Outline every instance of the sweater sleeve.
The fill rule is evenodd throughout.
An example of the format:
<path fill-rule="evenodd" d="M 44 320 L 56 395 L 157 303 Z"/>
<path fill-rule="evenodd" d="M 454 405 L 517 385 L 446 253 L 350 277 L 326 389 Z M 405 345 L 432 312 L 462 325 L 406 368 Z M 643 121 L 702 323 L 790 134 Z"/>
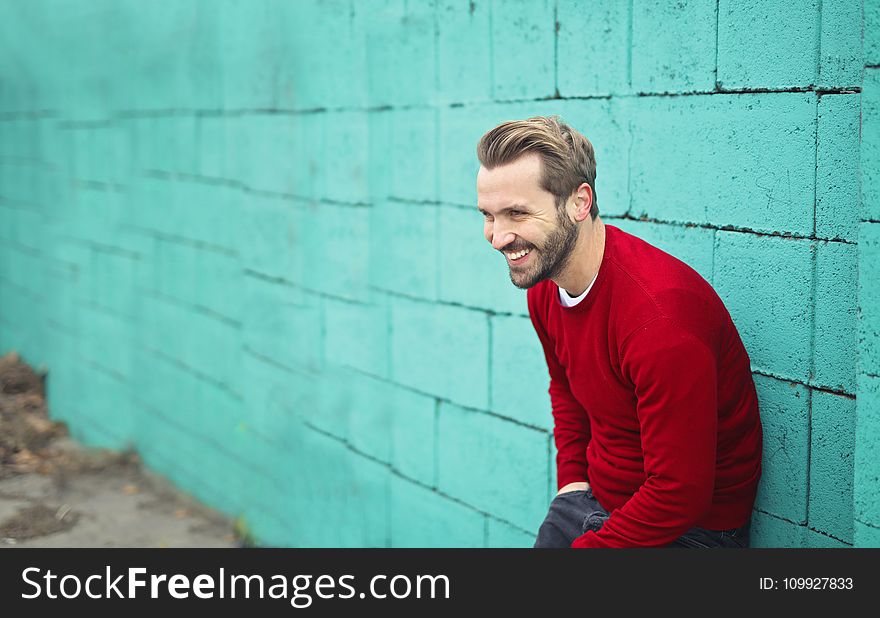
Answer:
<path fill-rule="evenodd" d="M 717 384 L 715 355 L 702 341 L 666 318 L 658 318 L 641 327 L 623 343 L 621 365 L 624 375 L 634 384 L 645 475 L 645 482 L 622 507 L 614 510 L 599 531 L 590 531 L 574 540 L 571 547 L 646 547 L 667 545 L 694 526 L 711 507 L 714 488 L 717 439 Z"/>
<path fill-rule="evenodd" d="M 557 490 L 572 482 L 588 481 L 586 452 L 591 436 L 590 421 L 587 413 L 571 392 L 565 370 L 556 357 L 553 343 L 548 336 L 538 316 L 533 295 L 529 293 L 528 298 L 529 314 L 543 349 L 550 377 L 549 391 L 554 422 L 554 438 L 557 450 L 556 462 L 557 468 Z"/>

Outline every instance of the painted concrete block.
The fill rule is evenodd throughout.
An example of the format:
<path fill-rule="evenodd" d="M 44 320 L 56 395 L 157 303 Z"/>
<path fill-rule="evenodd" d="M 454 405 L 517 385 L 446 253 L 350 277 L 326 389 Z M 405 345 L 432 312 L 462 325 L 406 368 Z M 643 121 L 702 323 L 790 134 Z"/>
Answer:
<path fill-rule="evenodd" d="M 441 269 L 439 258 L 439 220 L 448 210 L 434 205 L 388 201 L 379 203 L 370 209 L 369 217 L 370 239 L 370 285 L 381 289 L 426 299 L 436 299 Z M 449 268 L 456 268 L 450 263 Z"/>
<path fill-rule="evenodd" d="M 630 53 L 632 60 L 632 89 L 638 92 L 685 92 L 714 90 L 715 84 L 716 20 L 716 4 L 708 0 L 690 0 L 673 4 L 655 3 L 632 3 L 632 40 Z"/>
<path fill-rule="evenodd" d="M 397 388 L 391 399 L 391 415 L 392 467 L 403 476 L 413 479 L 426 486 L 434 486 L 436 475 L 436 399 L 416 393 L 404 388 Z"/>
<path fill-rule="evenodd" d="M 265 109 L 274 107 L 277 97 L 275 89 L 281 56 L 277 52 L 283 36 L 279 21 L 269 10 L 269 5 L 243 2 L 228 2 L 221 5 L 219 18 L 224 36 L 222 46 L 236 50 L 236 54 L 230 54 L 224 58 L 223 100 L 225 105 L 233 109 Z"/>
<path fill-rule="evenodd" d="M 856 357 L 853 353 L 858 343 L 857 315 L 858 311 L 858 296 L 857 273 L 858 246 L 849 244 L 819 242 L 816 246 L 815 331 L 814 338 L 814 370 L 811 383 L 855 394 Z"/>
<path fill-rule="evenodd" d="M 821 238 L 840 239 L 855 241 L 857 237 L 860 208 L 859 166 L 860 112 L 860 97 L 857 93 L 836 95 L 823 95 L 819 98 L 816 185 L 816 235 Z"/>
<path fill-rule="evenodd" d="M 327 146 L 326 141 L 328 134 L 325 130 L 325 124 L 329 116 L 325 113 L 311 113 L 294 115 L 293 142 L 293 151 L 292 160 L 298 163 L 291 168 L 293 182 L 292 193 L 302 198 L 314 202 L 324 197 L 324 191 L 327 180 L 337 170 L 331 167 L 331 160 L 327 155 Z"/>
<path fill-rule="evenodd" d="M 608 219 L 608 223 L 636 236 L 678 258 L 697 271 L 705 279 L 711 283 L 713 275 L 714 249 L 715 230 L 690 226 L 684 226 L 637 221 L 630 219 Z"/>
<path fill-rule="evenodd" d="M 443 102 L 462 102 L 485 101 L 492 97 L 492 73 L 490 17 L 491 0 L 467 2 L 460 0 L 438 0 L 436 4 L 438 71 L 438 85 L 437 100 Z"/>
<path fill-rule="evenodd" d="M 370 241 L 370 208 L 365 206 L 349 206 L 323 203 L 314 208 L 310 206 L 305 210 L 297 249 L 300 253 L 298 258 L 303 260 L 303 284 L 310 289 L 353 301 L 366 302 L 369 298 L 368 282 Z"/>
<path fill-rule="evenodd" d="M 369 147 L 367 165 L 367 175 L 371 199 L 372 203 L 377 204 L 384 202 L 391 194 L 391 180 L 392 168 L 391 157 L 387 156 L 392 137 L 393 121 L 395 117 L 395 113 L 390 107 L 372 111 L 368 116 Z"/>
<path fill-rule="evenodd" d="M 809 0 L 795 5 L 781 0 L 763 1 L 751 0 L 747 1 L 721 0 L 719 4 L 717 57 L 718 69 L 718 81 L 724 89 L 755 88 L 779 89 L 810 86 L 816 83 L 816 61 L 819 38 L 819 0 Z"/>
<path fill-rule="evenodd" d="M 396 198 L 413 201 L 432 201 L 436 199 L 436 164 L 435 157 L 437 149 L 436 138 L 436 111 L 432 109 L 406 109 L 394 111 L 391 126 L 391 135 L 390 152 L 384 156 L 391 156 L 391 194 Z"/>
<path fill-rule="evenodd" d="M 547 481 L 549 474 L 546 453 L 545 433 L 485 414 L 441 403 L 439 415 L 439 448 L 438 473 L 440 490 L 477 508 L 526 529 L 536 529 L 546 515 Z M 517 479 L 513 484 L 507 479 Z"/>
<path fill-rule="evenodd" d="M 485 314 L 457 307 L 412 301 L 402 298 L 391 298 L 391 317 L 392 375 L 394 380 L 429 394 L 446 397 L 463 405 L 485 409 L 488 404 L 488 319 Z"/>
<path fill-rule="evenodd" d="M 855 541 L 854 546 L 861 548 L 880 548 L 880 527 L 870 525 L 859 521 L 855 521 Z"/>
<path fill-rule="evenodd" d="M 515 0 L 494 0 L 492 4 L 491 32 L 492 58 L 492 95 L 495 100 L 531 99 L 551 96 L 555 93 L 554 64 L 554 3 L 548 0 L 537 0 L 530 2 L 522 2 Z"/>
<path fill-rule="evenodd" d="M 631 215 L 676 222 L 741 227 L 758 231 L 787 232 L 808 235 L 813 232 L 813 214 L 815 162 L 815 95 L 795 93 L 726 96 L 656 97 L 639 98 L 632 106 L 631 198 Z"/>
<path fill-rule="evenodd" d="M 399 388 L 389 382 L 354 371 L 350 371 L 346 380 L 338 384 L 338 388 L 350 391 L 351 411 L 349 417 L 348 442 L 358 451 L 385 463 L 390 463 L 392 456 L 392 415 L 395 395 Z"/>
<path fill-rule="evenodd" d="M 865 69 L 863 89 L 861 97 L 862 105 L 860 165 L 861 173 L 861 192 L 862 202 L 861 219 L 866 220 L 880 221 L 880 69 Z"/>
<path fill-rule="evenodd" d="M 307 432 L 303 440 L 309 444 L 302 449 L 303 458 L 299 460 L 304 466 L 309 462 L 321 461 L 322 466 L 314 469 L 298 484 L 299 490 L 289 511 L 296 517 L 295 545 L 306 547 L 384 547 L 388 545 L 389 489 L 390 477 L 387 467 L 355 454 L 338 441 L 316 432 Z"/>
<path fill-rule="evenodd" d="M 874 376 L 860 375 L 856 415 L 854 465 L 854 516 L 857 521 L 875 528 L 880 528 L 880 486 L 877 482 L 877 463 L 880 450 L 880 378 Z M 856 544 L 860 546 L 857 531 L 856 536 Z"/>
<path fill-rule="evenodd" d="M 509 270 L 504 256 L 487 242 L 483 235 L 483 216 L 475 209 L 465 209 L 449 207 L 442 207 L 439 212 L 439 227 L 440 233 L 439 264 L 443 265 L 439 271 L 439 293 L 442 300 L 493 311 L 508 312 L 527 315 L 526 292 L 515 287 L 509 279 Z"/>
<path fill-rule="evenodd" d="M 228 166 L 227 160 L 230 156 L 229 151 L 234 143 L 230 135 L 230 118 L 224 115 L 215 114 L 198 116 L 196 130 L 197 134 L 199 154 L 196 172 L 202 176 L 217 178 L 224 178 Z M 136 129 L 136 136 L 140 137 L 141 141 L 137 148 L 138 152 L 149 143 L 149 133 L 146 127 Z M 130 123 L 135 123 L 139 127 L 146 124 L 143 119 L 131 119 Z M 142 165 L 141 160 L 137 159 L 138 166 Z"/>
<path fill-rule="evenodd" d="M 813 390 L 812 396 L 810 464 L 809 526 L 848 543 L 853 542 L 853 453 L 855 446 L 855 423 L 856 403 L 854 399 Z"/>
<path fill-rule="evenodd" d="M 296 444 L 291 434 L 301 430 L 300 421 L 318 406 L 317 394 L 314 382 L 303 374 L 284 369 L 279 365 L 250 353 L 244 353 L 242 360 L 242 369 L 244 373 L 241 418 L 249 431 L 265 439 L 282 444 Z"/>
<path fill-rule="evenodd" d="M 366 175 L 368 165 L 367 160 L 369 144 L 369 131 L 367 113 L 360 111 L 343 111 L 329 113 L 324 122 L 326 155 L 328 163 L 328 171 L 321 198 L 346 203 L 368 203 L 370 200 Z"/>
<path fill-rule="evenodd" d="M 436 91 L 435 60 L 434 12 L 432 3 L 406 3 L 399 0 L 388 0 L 373 6 L 365 18 L 368 102 L 371 106 L 423 104 L 432 101 Z"/>
<path fill-rule="evenodd" d="M 352 422 L 352 417 L 356 412 L 357 403 L 355 390 L 348 384 L 349 380 L 360 378 L 351 369 L 334 365 L 327 363 L 320 372 L 309 373 L 315 384 L 317 403 L 315 409 L 305 411 L 304 422 L 312 428 L 322 431 L 342 441 L 349 441 Z"/>
<path fill-rule="evenodd" d="M 810 548 L 851 548 L 852 545 L 808 528 L 805 530 L 804 541 L 804 546 Z"/>
<path fill-rule="evenodd" d="M 386 301 L 362 304 L 339 301 L 327 298 L 323 303 L 325 326 L 325 357 L 328 362 L 355 368 L 363 372 L 387 378 L 390 342 L 388 336 L 388 310 Z"/>
<path fill-rule="evenodd" d="M 807 520 L 807 485 L 809 454 L 809 390 L 800 385 L 758 375 L 754 377 L 758 394 L 764 439 L 762 470 L 755 507 L 793 522 L 805 524 Z"/>
<path fill-rule="evenodd" d="M 152 276 L 147 287 L 161 294 L 194 305 L 208 309 L 234 321 L 239 321 L 243 318 L 241 307 L 243 300 L 241 294 L 230 294 L 229 289 L 241 289 L 244 283 L 241 263 L 238 257 L 229 253 L 156 238 L 154 242 Z"/>
<path fill-rule="evenodd" d="M 785 520 L 766 513 L 754 511 L 752 515 L 752 520 L 750 532 L 750 548 L 796 548 L 805 547 L 806 527 Z"/>
<path fill-rule="evenodd" d="M 858 304 L 860 313 L 858 327 L 859 372 L 873 375 L 880 375 L 880 223 L 862 223 L 860 227 L 859 246 L 859 297 Z"/>
<path fill-rule="evenodd" d="M 198 169 L 199 154 L 197 149 L 198 141 L 196 130 L 197 122 L 194 116 L 181 115 L 183 116 L 156 116 L 150 119 L 145 128 L 150 133 L 142 153 L 143 159 L 141 163 L 147 170 L 160 170 L 168 172 L 195 173 Z"/>
<path fill-rule="evenodd" d="M 821 30 L 818 86 L 826 88 L 836 88 L 857 87 L 861 84 L 863 59 L 861 30 L 863 25 L 862 0 L 823 0 L 820 5 L 821 19 Z"/>
<path fill-rule="evenodd" d="M 244 311 L 247 318 L 242 325 L 244 346 L 258 354 L 291 369 L 318 370 L 322 364 L 322 315 L 320 302 L 316 298 L 288 285 L 265 280 L 247 275 L 244 279 Z"/>
<path fill-rule="evenodd" d="M 415 484 L 398 476 L 392 476 L 390 509 L 391 525 L 391 547 L 484 547 L 485 527 L 486 515 L 450 499 L 434 491 Z"/>
<path fill-rule="evenodd" d="M 290 162 L 294 160 L 296 118 L 290 115 L 258 112 L 241 116 L 235 119 L 234 125 L 240 129 L 233 135 L 234 141 L 228 159 L 235 166 L 236 172 L 235 179 L 242 181 L 249 189 L 289 194 L 293 193 L 294 183 Z"/>
<path fill-rule="evenodd" d="M 303 253 L 299 250 L 304 238 L 311 237 L 311 231 L 304 224 L 306 207 L 299 203 L 288 200 L 258 195 L 252 195 L 242 202 L 243 213 L 237 255 L 225 253 L 230 261 L 235 257 L 240 264 L 241 269 L 255 272 L 291 281 L 302 281 L 304 277 L 304 266 Z"/>
<path fill-rule="evenodd" d="M 631 50 L 629 33 L 630 13 L 628 4 L 619 2 L 612 3 L 595 0 L 584 2 L 573 0 L 559 0 L 557 10 L 558 32 L 558 89 L 562 96 L 608 95 L 628 92 L 630 82 L 629 64 Z"/>
<path fill-rule="evenodd" d="M 550 429 L 553 423 L 549 393 L 549 376 L 542 348 L 529 318 L 514 316 L 493 316 L 491 320 L 491 410 L 533 426 Z"/>
<path fill-rule="evenodd" d="M 94 306 L 81 305 L 76 308 L 80 315 L 80 340 L 78 348 L 79 355 L 88 362 L 94 363 L 107 370 L 120 379 L 124 379 L 132 376 L 132 350 L 135 340 L 132 321 L 124 316 Z"/>
<path fill-rule="evenodd" d="M 366 39 L 369 10 L 375 8 L 375 3 L 369 6 L 344 0 L 333 0 L 329 2 L 312 1 L 292 4 L 282 2 L 275 11 L 282 10 L 282 27 L 296 35 L 284 38 L 284 61 L 280 66 L 278 89 L 279 107 L 306 110 L 318 108 L 363 107 L 367 101 Z"/>
<path fill-rule="evenodd" d="M 863 15 L 864 19 L 863 28 L 864 45 L 863 49 L 864 61 L 865 66 L 873 66 L 880 65 L 880 4 L 875 0 L 865 0 L 863 3 Z"/>
<path fill-rule="evenodd" d="M 811 331 L 813 295 L 812 278 L 812 249 L 810 241 L 758 236 L 742 233 L 718 231 L 716 237 L 713 283 L 735 323 L 751 360 L 752 367 L 775 375 L 806 381 L 809 377 L 811 350 Z"/>
<path fill-rule="evenodd" d="M 245 198 L 240 192 L 224 186 L 194 182 L 171 182 L 169 186 L 161 189 L 158 197 L 167 196 L 167 202 L 161 203 L 163 207 L 157 208 L 155 203 L 149 205 L 154 210 L 148 214 L 142 225 L 166 234 L 225 248 L 233 251 L 237 249 L 243 224 Z M 145 195 L 142 199 L 155 199 Z"/>

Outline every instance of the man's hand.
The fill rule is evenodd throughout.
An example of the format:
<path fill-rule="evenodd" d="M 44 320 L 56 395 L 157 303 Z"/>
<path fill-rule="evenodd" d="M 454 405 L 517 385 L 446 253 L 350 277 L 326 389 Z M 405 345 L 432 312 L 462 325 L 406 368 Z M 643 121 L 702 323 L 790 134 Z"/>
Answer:
<path fill-rule="evenodd" d="M 573 482 L 564 486 L 557 491 L 557 496 L 571 491 L 582 490 L 586 490 L 590 488 L 588 482 Z"/>

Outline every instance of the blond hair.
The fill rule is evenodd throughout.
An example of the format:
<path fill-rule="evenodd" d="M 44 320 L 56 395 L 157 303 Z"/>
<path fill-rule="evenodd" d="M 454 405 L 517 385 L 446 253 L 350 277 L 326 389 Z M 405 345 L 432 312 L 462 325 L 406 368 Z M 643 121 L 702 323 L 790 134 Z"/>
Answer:
<path fill-rule="evenodd" d="M 593 194 L 591 216 L 594 220 L 599 214 L 595 193 L 596 164 L 593 146 L 587 138 L 567 125 L 554 115 L 533 117 L 526 120 L 508 121 L 497 126 L 483 135 L 477 146 L 477 155 L 483 167 L 489 169 L 510 163 L 529 152 L 538 154 L 542 162 L 541 187 L 555 196 L 557 207 L 561 207 L 576 189 L 585 182 L 591 187 Z"/>

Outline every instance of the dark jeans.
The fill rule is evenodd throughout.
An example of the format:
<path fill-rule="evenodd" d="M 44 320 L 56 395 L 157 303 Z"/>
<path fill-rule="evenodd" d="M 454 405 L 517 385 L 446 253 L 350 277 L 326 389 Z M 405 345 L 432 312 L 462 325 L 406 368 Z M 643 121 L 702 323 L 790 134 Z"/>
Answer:
<path fill-rule="evenodd" d="M 551 503 L 548 514 L 540 528 L 534 546 L 536 548 L 569 548 L 573 540 L 589 530 L 599 531 L 609 515 L 594 497 L 591 489 L 572 491 L 556 496 Z M 750 521 L 742 527 L 729 530 L 712 530 L 696 527 L 692 528 L 667 547 L 719 548 L 744 548 L 749 546 Z"/>

